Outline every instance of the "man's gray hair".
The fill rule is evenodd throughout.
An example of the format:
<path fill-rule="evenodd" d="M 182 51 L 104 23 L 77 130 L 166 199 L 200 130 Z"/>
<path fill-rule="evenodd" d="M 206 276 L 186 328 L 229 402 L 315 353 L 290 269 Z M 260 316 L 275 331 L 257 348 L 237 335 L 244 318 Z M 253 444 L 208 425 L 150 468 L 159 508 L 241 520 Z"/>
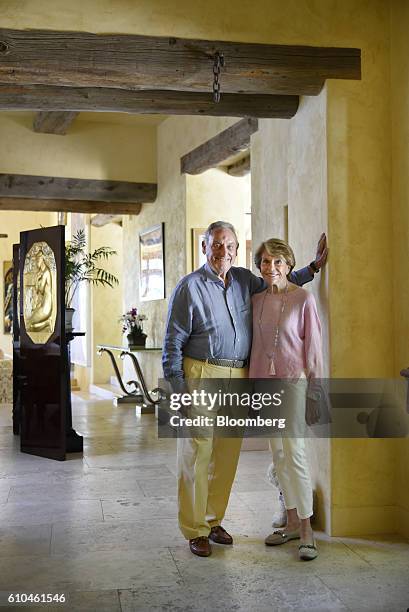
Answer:
<path fill-rule="evenodd" d="M 237 236 L 236 231 L 233 225 L 227 222 L 221 221 L 217 221 L 210 224 L 207 229 L 205 233 L 205 237 L 204 239 L 206 244 L 208 246 L 210 237 L 215 230 L 220 229 L 226 229 L 231 231 L 235 237 L 236 245 L 238 245 L 238 240 Z"/>

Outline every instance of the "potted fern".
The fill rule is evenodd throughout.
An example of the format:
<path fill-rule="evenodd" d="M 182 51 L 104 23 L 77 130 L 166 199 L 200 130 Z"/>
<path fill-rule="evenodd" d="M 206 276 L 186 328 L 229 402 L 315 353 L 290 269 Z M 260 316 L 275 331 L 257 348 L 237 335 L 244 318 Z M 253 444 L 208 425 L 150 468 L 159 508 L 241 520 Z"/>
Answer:
<path fill-rule="evenodd" d="M 117 277 L 103 269 L 98 263 L 102 260 L 108 260 L 111 256 L 116 254 L 115 250 L 105 246 L 95 249 L 92 253 L 86 251 L 86 243 L 85 230 L 79 229 L 70 242 L 66 243 L 65 248 L 65 296 L 66 330 L 72 332 L 72 318 L 75 310 L 72 306 L 73 299 L 78 288 L 81 282 L 87 282 L 96 285 L 113 287 L 119 284 Z"/>

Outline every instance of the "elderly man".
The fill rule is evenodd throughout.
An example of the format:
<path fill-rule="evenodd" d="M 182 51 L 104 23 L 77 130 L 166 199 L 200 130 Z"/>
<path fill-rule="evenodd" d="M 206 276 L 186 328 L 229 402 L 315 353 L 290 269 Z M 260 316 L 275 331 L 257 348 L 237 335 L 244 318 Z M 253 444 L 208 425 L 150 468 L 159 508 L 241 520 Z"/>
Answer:
<path fill-rule="evenodd" d="M 183 278 L 176 287 L 170 299 L 163 355 L 163 368 L 165 378 L 170 381 L 174 390 L 183 391 L 188 379 L 213 378 L 228 380 L 248 377 L 247 366 L 252 336 L 251 295 L 265 289 L 264 281 L 245 268 L 233 267 L 239 245 L 234 227 L 227 222 L 219 221 L 208 226 L 202 246 L 207 261 L 204 266 Z M 221 527 L 237 467 L 242 438 L 200 437 L 178 439 L 178 480 L 179 526 L 193 554 L 205 557 L 211 554 L 209 539 L 220 544 L 231 545 L 234 539 Z M 293 273 L 291 280 L 300 285 L 310 281 L 321 266 L 326 256 L 326 240 L 324 234 L 320 240 L 315 261 L 306 268 Z"/>

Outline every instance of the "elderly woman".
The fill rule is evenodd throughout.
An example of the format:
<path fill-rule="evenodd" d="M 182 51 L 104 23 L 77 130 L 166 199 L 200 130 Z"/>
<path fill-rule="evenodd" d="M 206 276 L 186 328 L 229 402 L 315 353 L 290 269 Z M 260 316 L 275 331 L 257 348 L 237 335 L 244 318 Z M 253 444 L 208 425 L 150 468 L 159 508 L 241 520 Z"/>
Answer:
<path fill-rule="evenodd" d="M 256 379 L 287 379 L 286 396 L 283 405 L 287 419 L 286 436 L 271 438 L 270 445 L 287 512 L 287 524 L 284 529 L 275 531 L 266 538 L 265 543 L 270 546 L 283 544 L 294 539 L 300 539 L 299 558 L 305 560 L 315 559 L 317 553 L 310 521 L 312 514 L 312 488 L 305 451 L 304 433 L 305 429 L 305 408 L 307 384 L 320 377 L 322 364 L 321 327 L 313 294 L 288 281 L 288 276 L 295 265 L 294 254 L 289 245 L 282 240 L 270 239 L 263 243 L 256 252 L 255 263 L 269 288 L 253 296 L 253 340 L 250 363 L 250 377 Z"/>

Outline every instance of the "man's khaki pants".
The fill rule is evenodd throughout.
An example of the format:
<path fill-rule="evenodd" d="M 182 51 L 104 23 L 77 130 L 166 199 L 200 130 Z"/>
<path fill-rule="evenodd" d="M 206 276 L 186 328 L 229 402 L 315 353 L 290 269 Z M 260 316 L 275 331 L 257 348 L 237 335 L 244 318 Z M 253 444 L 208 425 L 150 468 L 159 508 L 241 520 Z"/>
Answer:
<path fill-rule="evenodd" d="M 242 438 L 213 437 L 212 428 L 208 428 L 209 437 L 185 438 L 178 438 L 177 453 L 178 475 L 178 483 L 179 525 L 185 539 L 191 539 L 201 536 L 208 536 L 212 527 L 220 525 L 224 517 L 236 471 L 242 442 Z M 228 392 L 230 380 L 234 378 L 248 378 L 248 368 L 232 368 L 217 366 L 186 357 L 183 362 L 185 377 L 189 385 L 189 379 L 224 379 L 219 387 L 222 392 Z M 209 412 L 206 407 L 195 411 L 195 415 L 216 416 L 216 408 Z M 212 391 L 217 391 L 215 386 Z"/>

